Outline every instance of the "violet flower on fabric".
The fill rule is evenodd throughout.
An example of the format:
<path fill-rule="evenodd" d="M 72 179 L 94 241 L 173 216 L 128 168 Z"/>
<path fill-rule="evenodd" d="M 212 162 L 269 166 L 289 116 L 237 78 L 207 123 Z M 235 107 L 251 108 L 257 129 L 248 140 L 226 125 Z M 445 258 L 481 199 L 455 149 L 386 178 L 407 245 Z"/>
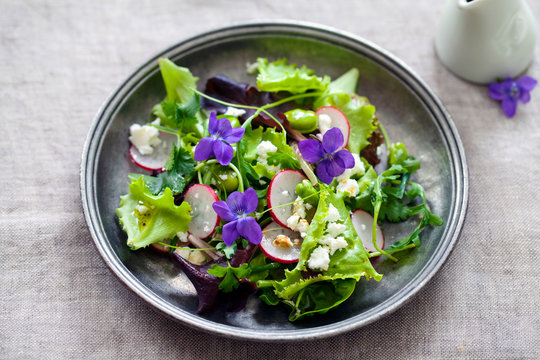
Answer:
<path fill-rule="evenodd" d="M 506 116 L 510 118 L 514 116 L 516 112 L 518 101 L 525 103 L 530 102 L 530 93 L 538 82 L 533 78 L 526 75 L 515 80 L 511 78 L 507 78 L 503 81 L 490 84 L 488 90 L 491 97 L 496 100 L 501 101 L 501 106 Z"/>
<path fill-rule="evenodd" d="M 244 193 L 237 191 L 230 194 L 226 201 L 217 201 L 212 204 L 214 211 L 224 220 L 229 222 L 223 226 L 222 236 L 224 243 L 228 246 L 232 245 L 235 240 L 241 236 L 248 240 L 251 243 L 257 245 L 262 239 L 262 230 L 256 219 L 248 215 L 256 210 L 258 203 L 258 198 L 254 188 L 247 188 Z"/>
<path fill-rule="evenodd" d="M 334 178 L 342 174 L 346 169 L 353 168 L 355 164 L 355 160 L 350 152 L 344 149 L 338 150 L 343 146 L 344 140 L 343 134 L 339 128 L 335 127 L 330 129 L 325 133 L 321 142 L 315 139 L 309 139 L 298 142 L 298 147 L 304 159 L 309 162 L 314 164 L 318 163 L 316 170 L 317 175 L 322 182 L 330 185 Z"/>
<path fill-rule="evenodd" d="M 228 165 L 231 161 L 234 154 L 232 146 L 230 144 L 240 141 L 245 131 L 243 127 L 232 128 L 230 121 L 226 118 L 217 119 L 215 112 L 211 112 L 209 119 L 209 129 L 210 136 L 201 139 L 197 145 L 194 152 L 194 161 L 201 161 L 206 160 L 214 156 L 220 164 L 224 166 Z"/>

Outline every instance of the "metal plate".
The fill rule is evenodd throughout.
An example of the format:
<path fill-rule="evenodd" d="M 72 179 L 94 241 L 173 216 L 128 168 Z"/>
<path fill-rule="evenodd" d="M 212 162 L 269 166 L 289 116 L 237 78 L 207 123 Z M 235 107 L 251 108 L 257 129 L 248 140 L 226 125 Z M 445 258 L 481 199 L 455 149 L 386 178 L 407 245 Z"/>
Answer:
<path fill-rule="evenodd" d="M 197 329 L 229 337 L 269 341 L 303 340 L 330 336 L 366 325 L 393 311 L 413 296 L 436 273 L 450 253 L 457 239 L 465 216 L 468 188 L 467 168 L 462 144 L 451 118 L 435 94 L 402 62 L 375 45 L 351 35 L 317 25 L 282 22 L 259 22 L 226 27 L 190 38 L 158 54 L 143 65 L 115 90 L 100 110 L 90 130 L 82 156 L 81 173 L 82 202 L 87 222 L 96 245 L 105 262 L 119 279 L 149 304 L 169 316 Z M 352 67 L 360 69 L 358 93 L 368 97 L 376 107 L 379 119 L 385 126 L 392 141 L 404 141 L 410 153 L 421 160 L 422 168 L 413 178 L 425 187 L 431 210 L 444 220 L 444 226 L 426 229 L 422 234 L 422 247 L 399 255 L 401 261 L 380 260 L 375 266 L 384 276 L 380 282 L 361 280 L 351 298 L 337 308 L 326 314 L 291 323 L 287 319 L 288 310 L 283 307 L 271 307 L 264 304 L 256 297 L 252 297 L 243 312 L 227 313 L 219 309 L 209 315 L 197 315 L 196 310 L 198 301 L 192 284 L 172 261 L 148 250 L 130 251 L 126 246 L 126 237 L 119 225 L 115 212 L 120 196 L 128 191 L 128 173 L 140 171 L 131 162 L 128 155 L 128 129 L 130 124 L 150 121 L 150 108 L 166 96 L 157 65 L 158 57 L 168 57 L 200 77 L 199 86 L 203 86 L 207 78 L 219 73 L 241 82 L 254 82 L 254 78 L 246 73 L 246 63 L 255 61 L 257 57 L 266 57 L 272 60 L 283 57 L 335 78 Z M 384 226 L 387 245 L 411 229 L 412 223 Z"/>

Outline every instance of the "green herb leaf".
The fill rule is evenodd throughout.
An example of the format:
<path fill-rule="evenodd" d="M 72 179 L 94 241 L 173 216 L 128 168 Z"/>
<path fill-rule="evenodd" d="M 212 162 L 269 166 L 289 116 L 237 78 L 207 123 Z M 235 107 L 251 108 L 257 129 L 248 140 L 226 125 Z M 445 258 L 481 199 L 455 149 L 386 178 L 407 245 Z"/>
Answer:
<path fill-rule="evenodd" d="M 229 260 L 232 258 L 235 253 L 237 249 L 237 245 L 236 242 L 235 242 L 229 246 L 228 246 L 223 242 L 219 242 L 216 246 L 216 250 L 217 250 L 224 254 L 225 257 Z"/>
<path fill-rule="evenodd" d="M 231 267 L 229 264 L 227 267 L 223 267 L 216 264 L 213 264 L 207 272 L 211 275 L 215 276 L 219 278 L 223 278 L 220 283 L 218 288 L 224 292 L 231 292 L 239 286 L 238 280 L 247 277 L 250 273 L 250 269 L 247 263 L 243 263 L 240 267 Z"/>
<path fill-rule="evenodd" d="M 154 176 L 143 175 L 144 181 L 150 192 L 155 195 L 161 194 L 167 188 L 171 189 L 174 195 L 182 193 L 186 185 L 190 182 L 194 175 L 195 162 L 190 152 L 173 144 L 173 148 L 165 166 L 166 171 Z"/>
<path fill-rule="evenodd" d="M 268 154 L 267 162 L 269 165 L 280 166 L 281 169 L 300 169 L 300 164 L 297 158 L 289 154 L 278 152 L 274 152 Z"/>

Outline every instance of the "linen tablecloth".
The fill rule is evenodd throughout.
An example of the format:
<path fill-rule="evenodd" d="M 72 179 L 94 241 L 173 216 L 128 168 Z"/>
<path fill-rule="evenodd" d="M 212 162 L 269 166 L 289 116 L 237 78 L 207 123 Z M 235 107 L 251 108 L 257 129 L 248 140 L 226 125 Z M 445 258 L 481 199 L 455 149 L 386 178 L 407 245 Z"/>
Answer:
<path fill-rule="evenodd" d="M 486 87 L 468 83 L 453 76 L 439 63 L 434 50 L 434 33 L 443 8 L 442 2 L 365 0 L 237 1 L 18 1 L 0 0 L 0 164 L 0 359 L 60 359 L 64 358 L 121 359 L 233 359 L 269 358 L 312 359 L 435 359 L 439 358 L 490 359 L 540 359 L 540 88 L 533 90 L 530 104 L 520 106 L 514 119 L 507 119 L 497 103 L 489 98 Z M 195 331 L 156 312 L 118 281 L 105 265 L 94 246 L 82 213 L 79 191 L 79 164 L 84 141 L 94 116 L 110 92 L 141 63 L 160 50 L 194 34 L 228 24 L 257 19 L 294 19 L 332 26 L 368 39 L 401 58 L 433 88 L 450 112 L 464 144 L 470 172 L 469 208 L 460 239 L 446 264 L 419 294 L 395 313 L 365 327 L 345 334 L 317 341 L 277 344 L 235 341 Z M 536 44 L 535 59 L 526 73 L 540 79 L 540 44 Z M 540 19 L 540 1 L 528 1 L 536 17 Z"/>

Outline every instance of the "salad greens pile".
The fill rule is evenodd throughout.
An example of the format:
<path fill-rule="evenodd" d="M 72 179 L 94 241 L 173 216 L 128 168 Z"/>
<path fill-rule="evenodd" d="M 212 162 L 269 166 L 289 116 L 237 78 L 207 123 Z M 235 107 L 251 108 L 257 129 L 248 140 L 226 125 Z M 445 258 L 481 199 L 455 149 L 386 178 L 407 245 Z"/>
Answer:
<path fill-rule="evenodd" d="M 420 162 L 408 154 L 404 144 L 390 141 L 367 98 L 356 94 L 359 72 L 355 67 L 333 81 L 329 76 L 319 76 L 311 69 L 288 62 L 285 58 L 276 61 L 260 58 L 250 67 L 256 71 L 256 86 L 238 83 L 220 74 L 208 79 L 204 91 L 197 90 L 198 79 L 190 70 L 167 59 L 159 59 L 159 65 L 167 96 L 152 108 L 153 121 L 144 126 L 149 135 L 154 131 L 172 136 L 170 155 L 163 165 L 152 172 L 130 174 L 129 192 L 122 197 L 117 212 L 120 223 L 127 235 L 127 244 L 133 251 L 152 245 L 170 254 L 193 283 L 199 296 L 199 312 L 209 311 L 216 306 L 225 306 L 232 311 L 241 310 L 249 296 L 256 294 L 268 305 L 286 304 L 291 310 L 289 319 L 293 321 L 308 315 L 325 313 L 350 298 L 358 281 L 363 278 L 379 281 L 382 277 L 373 266 L 371 259 L 381 255 L 398 262 L 397 252 L 420 246 L 420 233 L 425 226 L 440 226 L 443 221 L 429 210 L 424 189 L 411 178 L 420 167 Z M 411 234 L 383 249 L 377 234 L 380 223 L 404 221 L 412 217 L 419 221 Z M 385 141 L 388 167 L 377 173 L 374 167 L 379 160 L 377 137 Z M 371 236 L 361 238 L 359 229 L 351 219 L 358 212 L 369 214 L 370 223 L 360 224 Z"/>

